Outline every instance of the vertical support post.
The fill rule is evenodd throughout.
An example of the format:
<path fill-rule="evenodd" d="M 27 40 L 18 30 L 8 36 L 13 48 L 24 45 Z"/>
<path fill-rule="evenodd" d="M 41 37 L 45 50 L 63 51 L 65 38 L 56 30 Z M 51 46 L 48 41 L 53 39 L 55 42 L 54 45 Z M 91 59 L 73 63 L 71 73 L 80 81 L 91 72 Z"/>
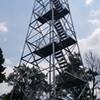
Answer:
<path fill-rule="evenodd" d="M 52 68 L 51 64 L 52 65 L 51 59 L 52 59 L 50 54 L 49 59 L 49 84 L 51 87 L 52 83 L 52 79 L 51 81 L 52 76 L 51 72 Z M 50 26 L 49 31 L 50 29 L 49 39 L 50 37 L 49 42 L 51 43 L 52 42 L 51 39 L 52 38 L 51 34 L 52 30 L 51 25 L 52 27 L 52 22 L 50 22 Z M 51 98 L 51 90 L 49 93 L 49 98 Z M 49 0 L 50 6 L 50 10 L 51 8 L 51 0 Z"/>
<path fill-rule="evenodd" d="M 53 71 L 53 96 L 54 98 L 56 94 L 55 85 L 55 80 L 56 82 L 55 77 L 55 69 L 56 71 L 55 66 L 55 50 L 54 37 L 54 13 L 53 4 L 52 0 L 51 0 L 51 4 L 52 14 L 51 26 L 52 30 L 51 33 L 52 37 L 51 35 L 52 39 L 52 52 L 53 52 L 52 56 L 52 60 L 53 66 L 52 65 Z"/>

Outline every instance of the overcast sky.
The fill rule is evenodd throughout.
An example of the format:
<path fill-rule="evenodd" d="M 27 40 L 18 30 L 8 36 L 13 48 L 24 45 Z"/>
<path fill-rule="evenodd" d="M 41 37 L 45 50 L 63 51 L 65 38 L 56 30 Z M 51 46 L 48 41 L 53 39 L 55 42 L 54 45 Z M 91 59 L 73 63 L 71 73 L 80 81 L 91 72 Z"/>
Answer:
<path fill-rule="evenodd" d="M 19 61 L 21 55 L 21 51 L 23 47 L 26 34 L 29 22 L 30 17 L 32 10 L 32 4 L 34 0 L 0 0 L 0 46 L 2 49 L 4 53 L 4 56 L 6 60 L 5 65 L 9 66 L 13 66 L 17 64 Z M 81 50 L 81 54 L 82 53 L 88 49 L 94 49 L 99 55 L 100 53 L 100 15 L 100 0 L 69 0 L 72 16 L 76 32 L 79 42 Z M 7 72 L 11 71 L 11 67 L 10 69 L 6 69 L 7 71 Z M 1 95 L 1 91 L 0 93 Z"/>
<path fill-rule="evenodd" d="M 6 59 L 6 65 L 10 65 L 9 66 L 13 65 L 13 66 L 17 64 L 19 61 L 21 54 L 22 49 L 23 47 L 26 34 L 29 22 L 30 17 L 32 10 L 32 6 L 33 0 L 0 0 L 0 47 L 3 49 L 4 55 Z M 100 10 L 99 3 L 100 5 L 100 0 L 69 0 L 69 2 L 73 19 L 74 24 L 77 36 L 80 41 L 79 44 L 80 42 L 83 46 L 82 45 L 82 51 L 80 52 L 83 52 L 83 49 L 87 49 L 84 46 L 90 47 L 96 49 L 98 49 L 97 51 L 99 51 L 99 49 L 98 47 L 100 39 L 98 38 L 100 38 L 99 34 L 100 28 L 99 29 L 100 23 Z"/>

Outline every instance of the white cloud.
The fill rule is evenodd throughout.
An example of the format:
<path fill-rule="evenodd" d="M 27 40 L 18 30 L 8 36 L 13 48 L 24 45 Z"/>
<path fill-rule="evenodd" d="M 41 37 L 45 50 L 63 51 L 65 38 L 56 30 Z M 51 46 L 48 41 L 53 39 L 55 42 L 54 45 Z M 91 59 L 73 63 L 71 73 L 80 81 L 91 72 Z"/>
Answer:
<path fill-rule="evenodd" d="M 3 22 L 1 22 L 0 25 L 0 32 L 8 32 L 7 23 Z"/>
<path fill-rule="evenodd" d="M 6 94 L 10 92 L 12 90 L 12 86 L 8 86 L 8 84 L 6 83 L 1 83 L 0 86 L 0 95 Z"/>
<path fill-rule="evenodd" d="M 10 57 L 12 58 L 6 58 L 5 61 L 4 65 L 6 68 L 4 72 L 6 73 L 6 77 L 7 76 L 11 73 L 12 73 L 13 71 L 14 65 L 13 67 L 14 58 Z"/>
<path fill-rule="evenodd" d="M 100 28 L 99 28 L 95 29 L 95 31 L 91 34 L 89 34 L 91 35 L 86 38 L 79 40 L 80 48 L 82 53 L 86 52 L 86 51 L 91 49 L 95 51 L 96 53 L 100 55 Z"/>
<path fill-rule="evenodd" d="M 13 68 L 11 67 L 6 67 L 5 71 L 4 72 L 7 78 L 9 75 L 9 74 L 13 72 Z"/>
<path fill-rule="evenodd" d="M 96 17 L 100 16 L 100 9 L 96 9 L 98 10 L 92 10 L 89 15 L 91 17 Z"/>
<path fill-rule="evenodd" d="M 12 64 L 11 58 L 6 58 L 5 60 L 5 64 L 6 66 L 10 66 L 11 68 Z"/>
<path fill-rule="evenodd" d="M 86 4 L 87 5 L 88 5 L 92 4 L 93 0 L 85 0 Z"/>
<path fill-rule="evenodd" d="M 89 19 L 88 22 L 93 25 L 97 27 L 98 26 L 100 26 L 100 20 L 98 19 Z"/>
<path fill-rule="evenodd" d="M 94 25 L 92 26 L 96 28 L 100 27 L 100 10 L 96 9 L 97 10 L 92 10 L 90 11 L 88 23 L 91 25 Z"/>
<path fill-rule="evenodd" d="M 95 10 L 91 10 L 89 14 L 89 18 L 88 22 L 92 24 L 97 26 L 98 24 L 100 28 L 100 10 L 98 9 Z"/>

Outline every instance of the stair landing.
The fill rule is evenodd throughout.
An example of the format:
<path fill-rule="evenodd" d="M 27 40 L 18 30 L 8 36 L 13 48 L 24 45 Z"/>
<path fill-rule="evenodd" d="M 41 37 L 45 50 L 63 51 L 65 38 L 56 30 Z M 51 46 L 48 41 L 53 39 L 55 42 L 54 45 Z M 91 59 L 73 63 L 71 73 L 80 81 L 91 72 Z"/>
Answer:
<path fill-rule="evenodd" d="M 47 13 L 42 16 L 40 16 L 37 20 L 41 22 L 43 24 L 47 22 L 48 21 L 52 20 L 52 10 L 48 11 Z M 53 8 L 54 14 L 54 20 L 59 20 L 60 19 L 69 13 L 69 11 L 67 9 L 63 9 L 62 12 L 59 13 L 56 9 Z"/>
<path fill-rule="evenodd" d="M 69 37 L 64 40 L 58 43 L 54 42 L 55 48 L 55 52 L 56 52 L 63 49 L 76 43 L 76 41 L 70 37 Z M 51 48 L 53 47 L 52 43 L 50 44 L 49 44 L 40 49 L 33 52 L 34 53 L 38 55 L 43 58 L 48 56 L 52 54 L 53 49 Z"/>

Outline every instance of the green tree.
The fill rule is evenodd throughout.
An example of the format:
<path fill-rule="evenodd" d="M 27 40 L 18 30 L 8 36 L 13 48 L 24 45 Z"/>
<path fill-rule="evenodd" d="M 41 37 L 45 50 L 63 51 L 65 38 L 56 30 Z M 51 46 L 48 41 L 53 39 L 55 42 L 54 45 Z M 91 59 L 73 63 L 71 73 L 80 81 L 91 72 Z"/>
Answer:
<path fill-rule="evenodd" d="M 82 66 L 82 62 L 80 56 L 80 55 L 75 53 L 74 55 L 69 55 L 69 61 L 70 61 L 67 65 L 65 69 L 56 77 L 57 81 L 57 97 L 65 97 L 69 95 L 70 93 L 70 97 L 74 99 L 72 100 L 90 100 L 90 91 L 89 87 L 88 82 L 87 83 L 84 76 L 86 73 L 85 68 L 81 67 Z M 74 81 L 74 76 L 78 78 L 76 79 Z M 78 84 L 76 83 L 80 82 L 80 84 Z M 72 81 L 70 81 L 71 79 L 72 77 Z M 77 80 L 78 79 L 78 82 Z"/>
<path fill-rule="evenodd" d="M 96 100 L 97 95 L 95 94 L 95 90 L 100 88 L 99 86 L 98 88 L 98 84 L 100 84 L 100 60 L 99 56 L 98 56 L 92 51 L 90 51 L 86 53 L 85 56 L 86 65 L 88 68 L 86 72 L 87 72 L 88 79 L 91 84 L 91 89 L 90 87 L 91 91 L 91 100 Z"/>
<path fill-rule="evenodd" d="M 40 99 L 39 97 L 45 93 L 49 91 L 49 85 L 47 84 L 46 77 L 39 69 L 35 68 L 34 67 L 30 68 L 25 65 L 21 66 L 19 66 L 14 68 L 14 72 L 10 74 L 10 75 L 8 79 L 9 83 L 14 86 L 12 92 L 5 96 L 7 99 L 5 100 L 11 100 L 9 99 L 14 100 L 36 100 Z"/>
<path fill-rule="evenodd" d="M 5 67 L 3 65 L 4 61 L 3 54 L 1 48 L 0 49 L 0 83 L 2 83 L 5 79 L 5 74 L 3 73 L 5 69 Z"/>

